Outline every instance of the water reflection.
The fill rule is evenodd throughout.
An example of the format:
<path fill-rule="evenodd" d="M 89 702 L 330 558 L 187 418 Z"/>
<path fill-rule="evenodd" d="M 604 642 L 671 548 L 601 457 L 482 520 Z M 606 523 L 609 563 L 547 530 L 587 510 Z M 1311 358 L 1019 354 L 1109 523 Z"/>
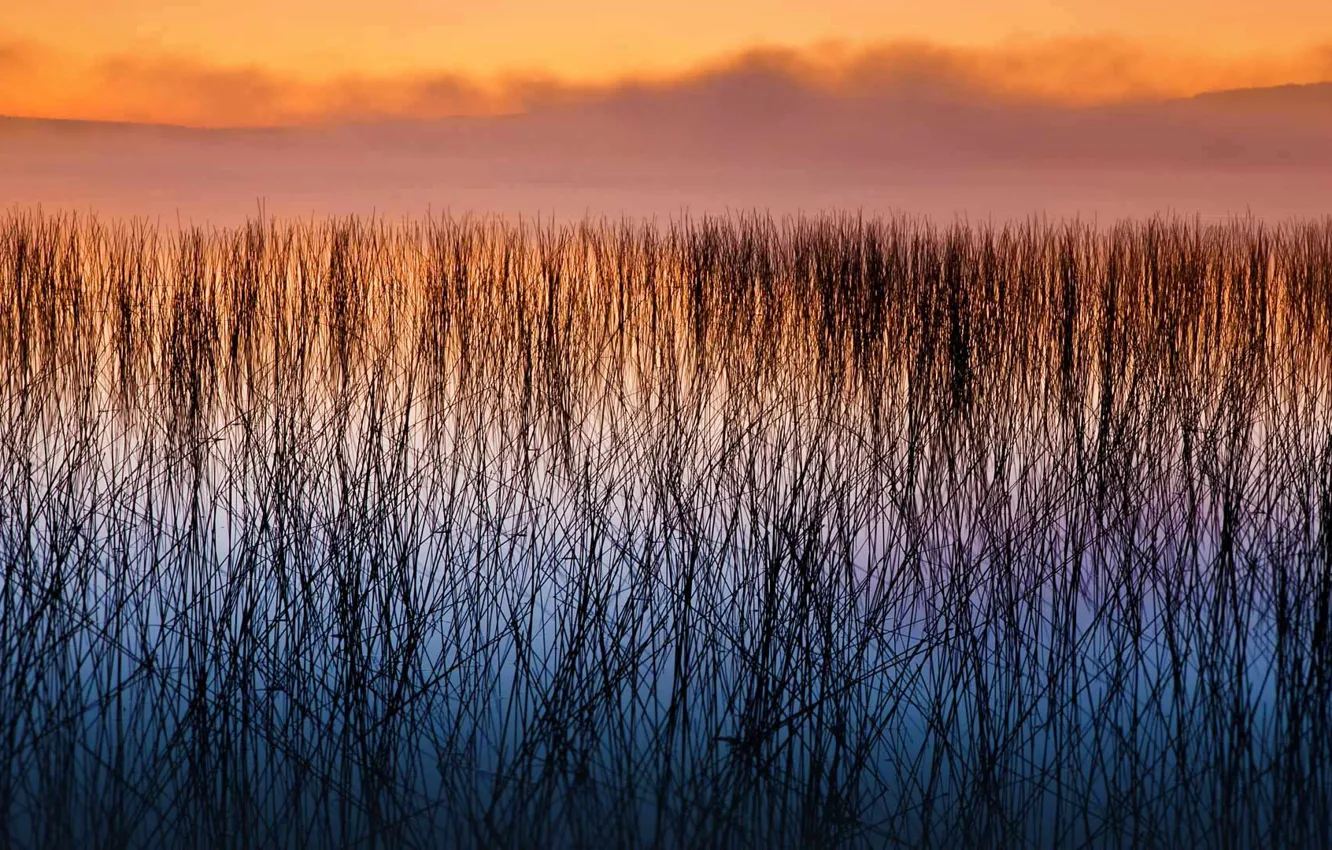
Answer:
<path fill-rule="evenodd" d="M 255 224 L 242 231 L 174 234 L 48 218 L 11 218 L 3 239 L 3 583 L 0 807 L 7 841 L 20 846 L 1180 846 L 1306 846 L 1329 839 L 1329 603 L 1332 599 L 1332 418 L 1328 414 L 1330 227 L 1154 223 L 1101 232 L 1075 226 L 936 230 L 906 221 L 703 222 L 666 229 L 601 226 L 542 231 L 487 222 Z"/>

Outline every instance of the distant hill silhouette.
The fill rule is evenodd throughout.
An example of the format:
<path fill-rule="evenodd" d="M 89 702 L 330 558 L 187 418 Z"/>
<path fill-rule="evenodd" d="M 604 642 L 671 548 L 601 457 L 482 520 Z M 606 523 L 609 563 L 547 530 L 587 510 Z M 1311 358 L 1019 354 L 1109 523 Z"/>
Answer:
<path fill-rule="evenodd" d="M 1332 81 L 1309 84 L 1294 84 L 1270 87 L 1234 89 L 1206 92 L 1197 95 L 1190 99 L 1195 103 L 1211 106 L 1268 111 L 1296 112 L 1306 117 L 1332 117 Z"/>

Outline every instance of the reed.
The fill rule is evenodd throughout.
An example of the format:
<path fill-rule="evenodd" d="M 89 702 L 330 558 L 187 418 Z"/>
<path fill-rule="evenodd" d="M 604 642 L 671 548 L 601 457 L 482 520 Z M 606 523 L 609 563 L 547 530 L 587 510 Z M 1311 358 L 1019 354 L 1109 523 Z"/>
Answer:
<path fill-rule="evenodd" d="M 1210 224 L 1163 218 L 1099 228 L 1077 222 L 942 226 L 905 218 L 731 216 L 650 225 L 606 220 L 564 225 L 482 219 L 254 221 L 241 228 L 164 230 L 140 223 L 14 211 L 0 225 L 0 845 L 25 847 L 794 846 L 1298 847 L 1332 845 L 1332 221 Z"/>

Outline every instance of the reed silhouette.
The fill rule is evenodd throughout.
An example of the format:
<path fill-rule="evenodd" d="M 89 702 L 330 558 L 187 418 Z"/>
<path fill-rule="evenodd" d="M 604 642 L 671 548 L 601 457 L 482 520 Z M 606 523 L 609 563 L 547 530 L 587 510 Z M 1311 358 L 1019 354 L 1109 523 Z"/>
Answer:
<path fill-rule="evenodd" d="M 1332 338 L 1332 222 L 1202 224 L 1165 218 L 1100 228 L 1078 222 L 940 226 L 904 218 L 730 216 L 653 225 L 601 220 L 568 225 L 476 219 L 253 221 L 243 228 L 162 230 L 142 223 L 17 212 L 0 224 L 0 844 L 19 847 L 803 846 L 1296 847 L 1332 844 Z"/>

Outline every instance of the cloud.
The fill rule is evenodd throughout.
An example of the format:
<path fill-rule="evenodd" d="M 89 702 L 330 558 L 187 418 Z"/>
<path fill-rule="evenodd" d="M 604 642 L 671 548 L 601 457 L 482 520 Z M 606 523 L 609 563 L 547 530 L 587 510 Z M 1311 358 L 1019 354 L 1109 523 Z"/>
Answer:
<path fill-rule="evenodd" d="M 152 121 L 165 113 L 173 123 L 200 124 L 248 124 L 279 123 L 290 117 L 286 112 L 288 103 L 298 98 L 300 94 L 291 82 L 257 68 L 215 68 L 171 57 L 144 59 L 118 57 L 99 63 L 95 73 L 98 84 L 110 95 L 117 92 L 121 117 L 133 121 Z"/>
<path fill-rule="evenodd" d="M 809 49 L 762 49 L 747 52 L 694 73 L 693 79 L 746 72 L 797 79 L 826 92 L 846 95 L 1051 102 L 1081 105 L 1186 96 L 1210 90 L 1332 80 L 1332 44 L 1301 53 L 1226 57 L 1170 52 L 1115 38 L 1071 38 L 1040 41 L 1019 41 L 988 47 L 965 48 L 920 42 L 882 44 L 854 50 L 833 44 Z"/>
<path fill-rule="evenodd" d="M 24 45 L 17 43 L 0 43 L 0 74 L 11 74 L 24 68 L 28 62 L 27 52 Z"/>
<path fill-rule="evenodd" d="M 1332 181 L 1332 85 L 1234 91 L 1193 99 L 1175 97 L 1202 89 L 1315 79 L 1328 68 L 1329 53 L 1210 64 L 1115 42 L 1065 42 L 965 50 L 926 44 L 751 50 L 692 72 L 581 85 L 540 77 L 482 80 L 444 73 L 311 79 L 261 68 L 227 68 L 165 55 L 53 63 L 51 54 L 26 48 L 0 72 L 25 75 L 32 85 L 0 87 L 4 113 L 22 92 L 36 114 L 223 127 L 297 125 L 277 130 L 212 132 L 127 125 L 0 121 L 0 180 L 11 201 L 82 205 L 137 214 L 209 209 L 244 217 L 263 196 L 298 212 L 425 210 L 675 213 L 682 208 L 721 210 L 757 206 L 785 212 L 835 207 L 1019 215 L 1029 212 L 1143 214 L 1167 208 L 1222 213 L 1255 209 L 1274 216 L 1325 212 Z M 467 120 L 432 121 L 448 115 L 475 116 Z"/>
<path fill-rule="evenodd" d="M 1179 97 L 1209 90 L 1332 80 L 1332 45 L 1296 55 L 1221 57 L 1165 51 L 1121 40 L 1080 38 L 965 48 L 926 43 L 896 43 L 854 48 L 834 43 L 805 48 L 761 48 L 745 51 L 688 72 L 577 84 L 532 76 L 486 79 L 435 71 L 396 75 L 352 73 L 314 78 L 261 67 L 227 67 L 180 55 L 121 55 L 86 59 L 28 43 L 0 43 L 0 114 L 175 124 L 206 127 L 300 125 L 541 112 L 575 107 L 628 110 L 689 102 L 695 110 L 717 109 L 761 116 L 790 108 L 794 104 L 841 99 L 1081 106 Z"/>
<path fill-rule="evenodd" d="M 20 87 L 32 85 L 39 77 L 54 70 L 54 66 L 45 50 L 31 42 L 14 40 L 8 41 L 0 40 L 0 92 Z"/>
<path fill-rule="evenodd" d="M 41 49 L 29 41 L 15 40 L 4 41 L 0 39 L 0 73 L 11 74 L 29 70 L 38 63 L 41 57 Z"/>
<path fill-rule="evenodd" d="M 375 120 L 387 118 L 426 119 L 465 114 L 482 115 L 508 110 L 519 87 L 513 84 L 485 84 L 458 74 L 433 73 L 393 76 L 346 74 L 329 78 L 310 78 L 256 66 L 244 67 L 221 66 L 174 54 L 118 55 L 102 58 L 81 57 L 26 42 L 0 42 L 0 115 L 213 127 L 280 126 Z"/>

